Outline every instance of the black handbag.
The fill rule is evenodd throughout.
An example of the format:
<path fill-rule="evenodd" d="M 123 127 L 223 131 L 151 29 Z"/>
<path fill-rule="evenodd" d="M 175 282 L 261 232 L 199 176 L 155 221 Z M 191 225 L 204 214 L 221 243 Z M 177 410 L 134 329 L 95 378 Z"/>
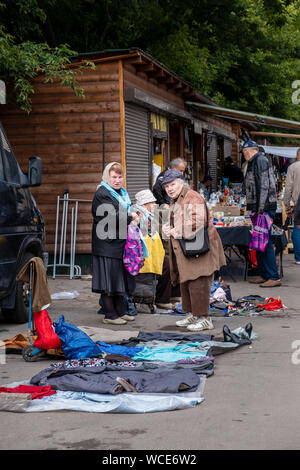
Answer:
<path fill-rule="evenodd" d="M 207 222 L 203 229 L 199 230 L 193 238 L 189 239 L 183 239 L 185 238 L 178 239 L 182 250 L 185 257 L 195 257 L 197 258 L 203 254 L 207 253 L 210 249 L 210 245 L 208 231 L 209 219 L 209 215 L 208 210 L 206 204 L 205 205 L 207 217 Z"/>

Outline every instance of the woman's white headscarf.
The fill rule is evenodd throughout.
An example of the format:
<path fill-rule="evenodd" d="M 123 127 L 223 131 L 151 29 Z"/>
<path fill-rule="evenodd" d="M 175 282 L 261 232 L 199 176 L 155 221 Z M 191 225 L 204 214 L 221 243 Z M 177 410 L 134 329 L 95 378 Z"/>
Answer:
<path fill-rule="evenodd" d="M 104 169 L 102 176 L 102 180 L 101 181 L 109 185 L 111 185 L 110 182 L 110 170 L 113 165 L 118 164 L 120 163 L 116 162 L 113 162 L 108 164 L 107 164 L 105 168 Z M 100 183 L 97 187 L 97 190 L 100 186 Z"/>
<path fill-rule="evenodd" d="M 116 164 L 120 165 L 120 163 L 118 162 L 114 162 L 107 164 L 103 172 L 102 179 L 103 182 L 110 185 L 110 170 L 112 166 Z"/>

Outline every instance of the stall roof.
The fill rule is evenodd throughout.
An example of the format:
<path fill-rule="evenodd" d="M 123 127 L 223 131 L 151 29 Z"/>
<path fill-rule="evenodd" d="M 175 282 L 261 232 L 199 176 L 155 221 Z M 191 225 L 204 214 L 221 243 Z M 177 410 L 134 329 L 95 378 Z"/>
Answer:
<path fill-rule="evenodd" d="M 272 146 L 268 146 L 260 145 L 261 148 L 262 146 L 266 154 L 269 154 L 287 158 L 296 158 L 296 155 L 297 151 L 300 147 L 288 147 Z"/>
<path fill-rule="evenodd" d="M 204 111 L 215 115 L 222 118 L 226 118 L 246 122 L 250 122 L 259 125 L 279 127 L 293 129 L 300 129 L 300 122 L 283 119 L 259 114 L 236 110 L 231 109 L 207 104 L 197 103 L 199 102 L 186 101 L 186 105 L 194 106 Z"/>
<path fill-rule="evenodd" d="M 155 79 L 159 82 L 166 85 L 167 89 L 172 89 L 182 95 L 184 100 L 191 99 L 212 105 L 216 103 L 204 95 L 197 92 L 193 84 L 180 77 L 165 66 L 149 54 L 136 47 L 132 47 L 127 49 L 107 49 L 100 51 L 81 53 L 75 56 L 71 57 L 71 62 L 70 67 L 82 65 L 84 60 L 88 60 L 92 61 L 96 64 L 100 62 L 114 60 L 122 60 L 126 61 L 135 67 L 138 72 L 143 72 L 150 77 Z"/>

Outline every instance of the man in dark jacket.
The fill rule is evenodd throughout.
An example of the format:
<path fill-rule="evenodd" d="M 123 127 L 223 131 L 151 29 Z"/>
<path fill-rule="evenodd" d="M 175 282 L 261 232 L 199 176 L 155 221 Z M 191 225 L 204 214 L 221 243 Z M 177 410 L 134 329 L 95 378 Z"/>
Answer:
<path fill-rule="evenodd" d="M 162 181 L 165 171 L 169 169 L 170 168 L 179 170 L 182 174 L 183 176 L 187 165 L 185 161 L 184 160 L 180 158 L 176 158 L 170 162 L 170 167 L 165 170 L 159 174 L 153 187 L 153 193 L 157 201 L 158 205 L 169 205 L 170 203 L 170 199 L 165 190 L 163 184 L 162 186 Z"/>
<path fill-rule="evenodd" d="M 274 220 L 277 204 L 277 197 L 275 181 L 272 169 L 267 158 L 260 152 L 257 143 L 251 140 L 244 142 L 242 149 L 244 157 L 247 162 L 247 171 L 245 177 L 245 185 L 247 205 L 247 210 L 259 214 L 268 213 L 270 217 Z M 250 282 L 260 284 L 260 287 L 276 287 L 281 285 L 281 281 L 277 267 L 276 260 L 270 233 L 269 241 L 264 252 L 256 251 L 258 267 L 260 277 L 250 280 Z"/>

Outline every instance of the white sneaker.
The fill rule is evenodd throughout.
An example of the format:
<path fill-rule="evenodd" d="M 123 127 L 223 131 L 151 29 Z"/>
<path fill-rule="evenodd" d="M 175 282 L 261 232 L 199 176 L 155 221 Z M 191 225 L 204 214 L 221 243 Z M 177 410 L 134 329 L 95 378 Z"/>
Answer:
<path fill-rule="evenodd" d="M 187 328 L 190 331 L 198 331 L 209 330 L 214 329 L 214 327 L 210 317 L 196 317 L 196 321 L 190 324 Z"/>
<path fill-rule="evenodd" d="M 180 320 L 176 322 L 176 326 L 181 327 L 186 327 L 194 323 L 198 320 L 198 317 L 193 316 L 192 314 L 188 314 L 183 320 Z"/>

